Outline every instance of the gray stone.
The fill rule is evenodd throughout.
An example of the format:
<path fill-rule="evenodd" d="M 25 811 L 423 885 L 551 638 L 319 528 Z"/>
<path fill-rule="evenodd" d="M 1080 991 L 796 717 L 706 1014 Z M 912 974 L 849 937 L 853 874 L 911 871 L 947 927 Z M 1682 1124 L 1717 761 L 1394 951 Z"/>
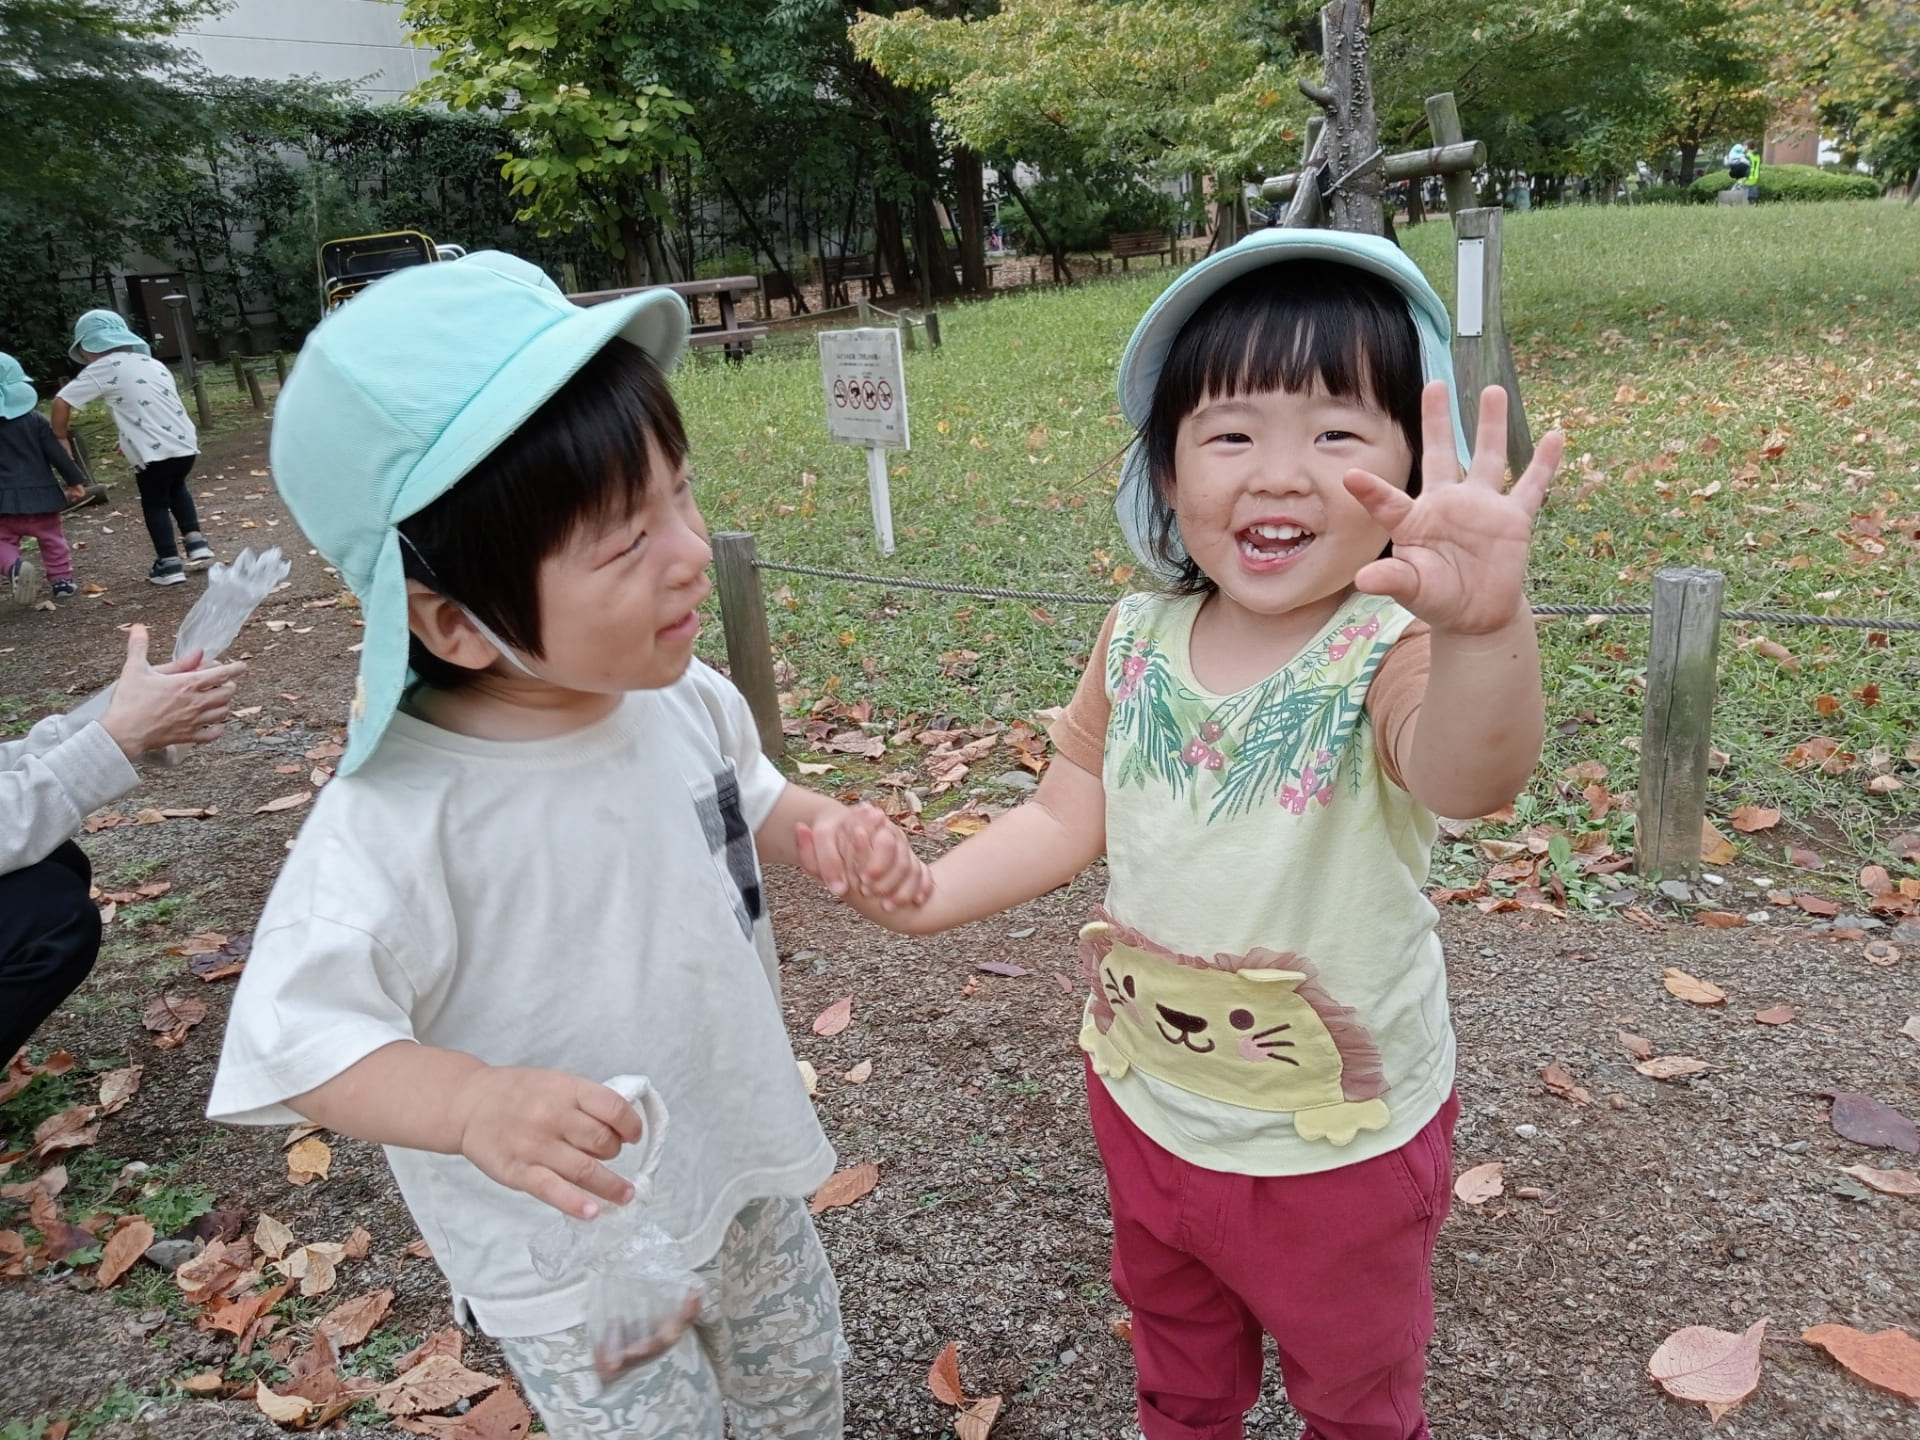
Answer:
<path fill-rule="evenodd" d="M 1524 1123 L 1515 1127 L 1515 1133 L 1520 1139 L 1532 1141 L 1538 1134 L 1538 1127 L 1531 1123 Z"/>
<path fill-rule="evenodd" d="M 1877 918 L 1848 915 L 1841 915 L 1834 919 L 1829 928 L 1838 929 L 1857 929 L 1870 931 L 1885 928 L 1885 923 Z"/>
<path fill-rule="evenodd" d="M 1679 880 L 1662 880 L 1658 887 L 1660 894 L 1669 899 L 1680 903 L 1691 902 L 1694 897 L 1694 891 L 1687 882 Z"/>
<path fill-rule="evenodd" d="M 200 1247 L 193 1240 L 170 1239 L 158 1241 L 145 1251 L 143 1258 L 162 1270 L 171 1273 L 195 1255 Z"/>
<path fill-rule="evenodd" d="M 1810 1142 L 1804 1139 L 1787 1143 L 1780 1147 L 1783 1153 L 1798 1155 L 1806 1153 L 1810 1147 Z"/>
<path fill-rule="evenodd" d="M 1920 944 L 1920 917 L 1908 917 L 1903 919 L 1894 927 L 1891 938 L 1897 943 L 1908 944 Z"/>
<path fill-rule="evenodd" d="M 1033 792 L 1037 785 L 1037 777 L 1025 770 L 1016 770 L 995 776 L 993 783 L 1004 788 Z"/>

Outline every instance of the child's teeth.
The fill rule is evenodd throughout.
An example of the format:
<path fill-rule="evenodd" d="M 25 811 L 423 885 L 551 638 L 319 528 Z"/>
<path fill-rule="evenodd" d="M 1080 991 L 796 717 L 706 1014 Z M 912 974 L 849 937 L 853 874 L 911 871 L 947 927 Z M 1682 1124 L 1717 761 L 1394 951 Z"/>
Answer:
<path fill-rule="evenodd" d="M 1301 527 L 1290 525 L 1259 525 L 1252 528 L 1253 532 L 1260 537 L 1271 540 L 1287 540 L 1300 538 L 1307 533 Z"/>

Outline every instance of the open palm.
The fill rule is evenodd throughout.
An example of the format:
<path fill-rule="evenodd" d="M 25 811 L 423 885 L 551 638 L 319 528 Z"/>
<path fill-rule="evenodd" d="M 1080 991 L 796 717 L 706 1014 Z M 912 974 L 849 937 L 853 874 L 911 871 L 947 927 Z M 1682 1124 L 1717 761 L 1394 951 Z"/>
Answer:
<path fill-rule="evenodd" d="M 1507 396 L 1499 386 L 1482 392 L 1476 443 L 1470 467 L 1462 474 L 1455 449 L 1449 387 L 1438 381 L 1427 384 L 1422 395 L 1422 487 L 1417 499 L 1370 472 L 1355 470 L 1343 477 L 1348 490 L 1389 533 L 1393 554 L 1363 566 L 1353 582 L 1358 590 L 1390 597 L 1438 631 L 1459 635 L 1488 635 L 1511 624 L 1522 602 L 1533 522 L 1564 452 L 1564 434 L 1556 429 L 1542 438 L 1531 463 L 1509 491 L 1505 489 Z"/>

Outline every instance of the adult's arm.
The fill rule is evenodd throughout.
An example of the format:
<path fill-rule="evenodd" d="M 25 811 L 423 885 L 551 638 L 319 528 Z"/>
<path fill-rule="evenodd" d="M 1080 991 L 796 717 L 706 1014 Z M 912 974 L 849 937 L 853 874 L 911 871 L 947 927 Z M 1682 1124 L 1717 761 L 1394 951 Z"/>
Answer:
<path fill-rule="evenodd" d="M 59 714 L 42 720 L 23 738 L 0 747 L 0 873 L 11 873 L 44 858 L 79 828 L 87 814 L 133 789 L 140 779 L 137 770 L 102 724 Z"/>

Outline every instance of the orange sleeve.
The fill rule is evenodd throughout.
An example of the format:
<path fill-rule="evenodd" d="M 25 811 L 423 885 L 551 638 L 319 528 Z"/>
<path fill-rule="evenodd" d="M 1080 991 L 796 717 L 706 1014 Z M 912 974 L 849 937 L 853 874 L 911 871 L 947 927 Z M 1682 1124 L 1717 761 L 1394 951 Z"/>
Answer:
<path fill-rule="evenodd" d="M 1106 735 L 1112 706 L 1106 692 L 1107 653 L 1117 614 L 1117 606 L 1108 612 L 1095 645 L 1075 691 L 1064 711 L 1048 731 L 1055 748 L 1073 764 L 1096 776 L 1102 773 Z"/>
<path fill-rule="evenodd" d="M 1367 690 L 1364 704 L 1373 727 L 1377 759 L 1382 769 L 1397 787 L 1406 788 L 1397 759 L 1403 733 L 1417 714 L 1426 694 L 1430 667 L 1430 628 L 1423 622 L 1415 621 L 1407 627 L 1382 661 Z"/>

